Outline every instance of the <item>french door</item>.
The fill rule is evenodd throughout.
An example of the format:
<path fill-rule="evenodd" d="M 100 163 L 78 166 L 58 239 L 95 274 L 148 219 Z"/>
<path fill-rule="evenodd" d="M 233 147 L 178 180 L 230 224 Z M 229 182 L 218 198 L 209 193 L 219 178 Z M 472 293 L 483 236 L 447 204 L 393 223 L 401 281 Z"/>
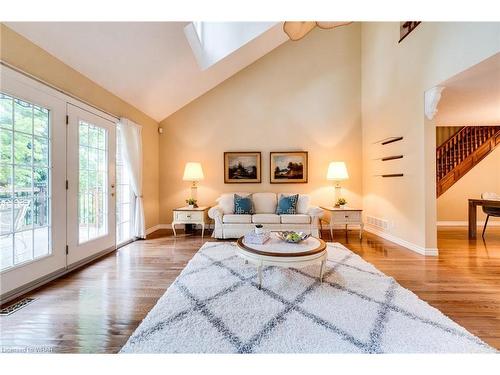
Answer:
<path fill-rule="evenodd" d="M 66 102 L 55 96 L 47 94 L 38 88 L 8 73 L 2 67 L 1 72 L 0 104 L 0 294 L 14 293 L 16 289 L 56 272 L 64 271 L 66 264 L 66 193 L 65 189 L 66 169 Z"/>
<path fill-rule="evenodd" d="M 116 126 L 112 121 L 68 103 L 67 150 L 67 242 L 68 246 L 67 263 L 71 265 L 97 254 L 114 248 L 116 243 L 115 188 Z"/>
<path fill-rule="evenodd" d="M 9 298 L 54 277 L 102 252 L 114 249 L 116 244 L 115 178 L 116 150 L 116 124 L 112 118 L 55 90 L 0 65 L 0 270 L 0 296 Z"/>

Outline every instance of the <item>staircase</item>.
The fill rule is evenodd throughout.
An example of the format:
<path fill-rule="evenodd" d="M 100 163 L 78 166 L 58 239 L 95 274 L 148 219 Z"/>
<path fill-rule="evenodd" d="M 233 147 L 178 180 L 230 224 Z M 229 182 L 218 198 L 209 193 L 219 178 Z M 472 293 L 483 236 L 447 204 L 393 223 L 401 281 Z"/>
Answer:
<path fill-rule="evenodd" d="M 449 139 L 436 149 L 436 168 L 437 198 L 441 195 L 492 151 L 496 146 L 500 144 L 500 126 L 465 126 Z"/>

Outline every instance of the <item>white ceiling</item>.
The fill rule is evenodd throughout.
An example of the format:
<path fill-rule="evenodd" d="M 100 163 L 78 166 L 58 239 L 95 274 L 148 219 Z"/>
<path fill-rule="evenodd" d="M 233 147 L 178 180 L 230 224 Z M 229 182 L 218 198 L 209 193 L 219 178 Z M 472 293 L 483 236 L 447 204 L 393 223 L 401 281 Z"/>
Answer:
<path fill-rule="evenodd" d="M 208 69 L 201 71 L 184 33 L 184 28 L 189 22 L 15 22 L 10 22 L 6 25 L 114 94 L 133 105 L 156 120 L 160 121 L 283 43 L 287 38 L 283 32 L 279 23 Z"/>
<path fill-rule="evenodd" d="M 442 93 L 442 97 L 439 103 L 437 113 L 435 119 L 438 126 L 494 125 L 500 125 L 500 52 L 493 56 L 456 75 L 439 85 L 445 87 Z"/>

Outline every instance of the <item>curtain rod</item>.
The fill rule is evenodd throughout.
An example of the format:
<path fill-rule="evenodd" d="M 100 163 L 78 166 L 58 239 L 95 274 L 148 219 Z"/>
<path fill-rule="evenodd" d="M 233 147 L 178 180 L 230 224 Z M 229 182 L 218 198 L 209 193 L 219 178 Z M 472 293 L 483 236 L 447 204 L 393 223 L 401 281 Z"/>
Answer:
<path fill-rule="evenodd" d="M 71 98 L 79 101 L 89 106 L 110 116 L 115 118 L 116 120 L 120 120 L 120 117 L 114 114 L 104 110 L 84 100 L 53 85 L 45 81 L 10 64 L 0 59 L 0 64 L 17 72 L 18 73 L 23 75 L 38 82 Z"/>

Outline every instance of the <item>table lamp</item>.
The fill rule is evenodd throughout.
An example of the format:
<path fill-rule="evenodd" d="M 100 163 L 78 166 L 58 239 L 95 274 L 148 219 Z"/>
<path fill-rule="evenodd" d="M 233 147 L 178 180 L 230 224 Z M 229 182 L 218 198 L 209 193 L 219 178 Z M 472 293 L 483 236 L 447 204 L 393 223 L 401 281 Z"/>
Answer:
<path fill-rule="evenodd" d="M 185 166 L 183 178 L 184 181 L 192 181 L 191 192 L 191 198 L 196 199 L 197 186 L 197 182 L 203 180 L 204 176 L 202 168 L 201 163 L 197 162 L 187 162 Z"/>
<path fill-rule="evenodd" d="M 332 180 L 336 182 L 335 187 L 335 196 L 336 194 L 335 200 L 339 198 L 341 189 L 340 181 L 345 180 L 349 178 L 345 162 L 339 161 L 334 161 L 329 164 L 327 175 L 327 180 Z"/>

